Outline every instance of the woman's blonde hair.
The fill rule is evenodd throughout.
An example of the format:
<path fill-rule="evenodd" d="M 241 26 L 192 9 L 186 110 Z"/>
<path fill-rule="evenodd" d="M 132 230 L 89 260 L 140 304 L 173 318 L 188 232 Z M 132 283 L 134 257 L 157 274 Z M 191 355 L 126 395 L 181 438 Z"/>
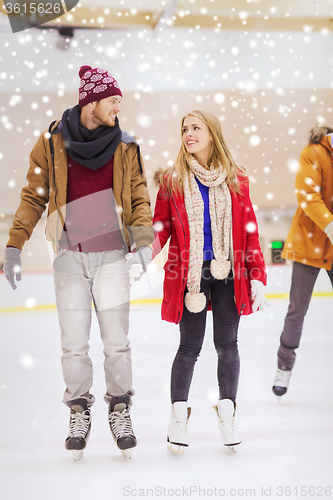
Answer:
<path fill-rule="evenodd" d="M 221 165 L 227 174 L 226 181 L 230 188 L 239 193 L 240 191 L 240 184 L 238 176 L 247 178 L 244 167 L 236 165 L 228 148 L 223 136 L 221 124 L 217 117 L 212 113 L 196 110 L 190 112 L 182 118 L 181 125 L 181 138 L 183 134 L 183 128 L 185 119 L 189 116 L 194 116 L 202 120 L 208 128 L 213 139 L 209 158 L 207 164 L 208 166 L 213 165 L 217 170 Z M 176 160 L 174 166 L 170 168 L 169 185 L 172 190 L 178 190 L 183 193 L 184 184 L 189 174 L 189 169 L 188 162 L 189 156 L 182 139 L 181 147 Z"/>

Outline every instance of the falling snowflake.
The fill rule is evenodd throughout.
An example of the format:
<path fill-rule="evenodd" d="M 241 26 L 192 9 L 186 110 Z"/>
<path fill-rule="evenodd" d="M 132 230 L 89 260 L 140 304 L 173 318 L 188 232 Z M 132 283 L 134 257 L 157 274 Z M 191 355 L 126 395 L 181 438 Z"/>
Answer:
<path fill-rule="evenodd" d="M 250 145 L 253 146 L 258 146 L 261 142 L 261 140 L 259 136 L 257 135 L 252 135 L 249 140 Z"/>
<path fill-rule="evenodd" d="M 22 366 L 27 369 L 33 369 L 35 366 L 35 361 L 32 356 L 31 356 L 28 354 L 22 354 L 19 360 Z"/>
<path fill-rule="evenodd" d="M 144 113 L 141 113 L 137 115 L 136 119 L 140 126 L 144 127 L 142 128 L 147 128 L 151 127 L 152 123 L 152 117 L 151 117 Z"/>

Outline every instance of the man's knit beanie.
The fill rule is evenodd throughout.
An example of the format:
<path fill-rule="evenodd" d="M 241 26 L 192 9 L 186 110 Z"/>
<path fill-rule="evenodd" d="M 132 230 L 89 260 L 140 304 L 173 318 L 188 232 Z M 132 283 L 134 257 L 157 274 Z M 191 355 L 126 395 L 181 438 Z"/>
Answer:
<path fill-rule="evenodd" d="M 79 69 L 79 76 L 81 80 L 79 88 L 79 106 L 82 108 L 90 102 L 98 101 L 111 96 L 118 95 L 122 97 L 121 91 L 116 80 L 109 74 L 107 70 L 96 68 L 92 69 L 91 66 L 85 65 Z"/>

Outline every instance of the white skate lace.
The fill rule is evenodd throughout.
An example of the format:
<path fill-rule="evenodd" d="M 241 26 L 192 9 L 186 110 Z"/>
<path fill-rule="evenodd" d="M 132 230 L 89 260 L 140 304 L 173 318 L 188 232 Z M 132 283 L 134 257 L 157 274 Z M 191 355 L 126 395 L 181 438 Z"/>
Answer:
<path fill-rule="evenodd" d="M 85 410 L 83 413 L 79 412 L 74 413 L 70 415 L 70 424 L 69 433 L 70 437 L 81 438 L 86 438 L 89 428 L 91 421 L 91 415 L 89 410 Z"/>
<path fill-rule="evenodd" d="M 233 440 L 235 432 L 234 425 L 234 417 L 232 416 L 221 416 L 220 419 L 221 423 L 223 426 L 225 433 L 232 437 Z M 222 419 L 223 417 L 223 421 Z"/>
<path fill-rule="evenodd" d="M 125 410 L 111 412 L 108 417 L 111 428 L 113 434 L 117 440 L 124 436 L 134 436 L 133 432 L 132 427 L 129 411 L 128 409 L 123 409 Z"/>
<path fill-rule="evenodd" d="M 273 386 L 284 387 L 288 387 L 289 380 L 291 373 L 291 371 L 281 370 L 282 369 L 277 369 L 277 371 L 276 376 L 274 381 Z"/>
<path fill-rule="evenodd" d="M 181 437 L 187 437 L 187 434 L 188 420 L 181 420 L 175 419 L 175 421 L 177 432 Z"/>

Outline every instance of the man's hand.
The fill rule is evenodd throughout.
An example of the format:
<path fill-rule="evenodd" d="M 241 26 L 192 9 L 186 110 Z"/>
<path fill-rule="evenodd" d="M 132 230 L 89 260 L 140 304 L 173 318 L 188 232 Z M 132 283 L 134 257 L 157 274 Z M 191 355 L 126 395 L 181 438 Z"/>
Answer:
<path fill-rule="evenodd" d="M 270 305 L 264 294 L 264 285 L 261 281 L 255 280 L 251 280 L 250 284 L 251 286 L 251 297 L 253 301 L 252 306 L 252 311 L 255 312 L 258 308 L 259 306 L 261 313 L 262 311 L 263 313 L 265 304 L 268 308 Z"/>
<path fill-rule="evenodd" d="M 21 281 L 21 261 L 20 256 L 21 250 L 17 248 L 13 247 L 6 247 L 5 252 L 5 257 L 4 264 L 3 268 L 5 276 L 8 281 L 14 290 L 18 287 L 15 283 L 15 276 L 17 281 Z"/>
<path fill-rule="evenodd" d="M 146 246 L 142 246 L 135 252 L 130 253 L 126 255 L 127 262 L 125 267 L 125 271 L 129 273 L 130 281 L 131 285 L 135 281 L 139 281 L 141 277 L 147 270 L 148 265 L 152 262 L 152 249 Z"/>

